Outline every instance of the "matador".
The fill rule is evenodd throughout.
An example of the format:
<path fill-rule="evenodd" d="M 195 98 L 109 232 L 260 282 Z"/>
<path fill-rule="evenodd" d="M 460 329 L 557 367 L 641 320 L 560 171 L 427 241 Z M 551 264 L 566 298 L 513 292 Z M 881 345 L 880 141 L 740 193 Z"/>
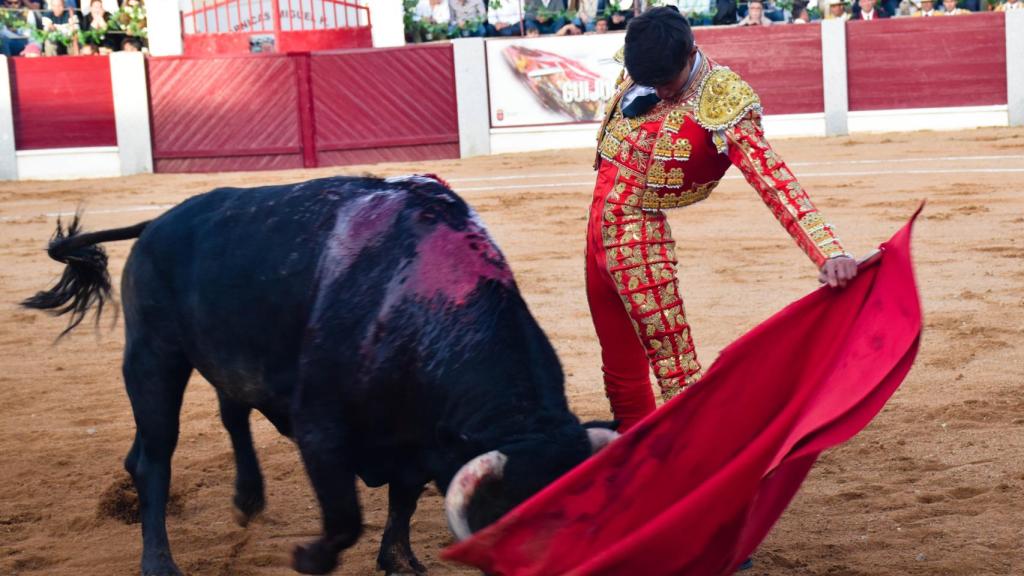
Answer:
<path fill-rule="evenodd" d="M 688 23 L 673 7 L 653 9 L 633 19 L 627 31 L 623 56 L 625 67 L 615 97 L 610 101 L 598 136 L 597 175 L 587 233 L 586 281 L 588 301 L 601 347 L 605 389 L 620 429 L 625 431 L 657 407 L 649 376 L 652 369 L 664 400 L 670 399 L 700 378 L 701 372 L 677 279 L 676 249 L 664 210 L 691 205 L 708 197 L 731 164 L 735 164 L 781 224 L 820 269 L 820 280 L 839 288 L 856 275 L 856 263 L 844 249 L 832 226 L 823 218 L 790 170 L 763 136 L 760 100 L 752 88 L 731 70 L 712 61 L 695 44 Z"/>

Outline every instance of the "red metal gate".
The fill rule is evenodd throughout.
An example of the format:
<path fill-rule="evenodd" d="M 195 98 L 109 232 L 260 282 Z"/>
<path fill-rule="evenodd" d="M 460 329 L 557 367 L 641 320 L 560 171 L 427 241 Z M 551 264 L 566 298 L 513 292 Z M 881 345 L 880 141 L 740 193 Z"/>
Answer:
<path fill-rule="evenodd" d="M 236 54 L 254 52 L 301 52 L 348 48 L 364 48 L 372 46 L 370 11 L 357 0 L 213 0 L 207 4 L 183 13 L 184 54 L 193 55 Z"/>

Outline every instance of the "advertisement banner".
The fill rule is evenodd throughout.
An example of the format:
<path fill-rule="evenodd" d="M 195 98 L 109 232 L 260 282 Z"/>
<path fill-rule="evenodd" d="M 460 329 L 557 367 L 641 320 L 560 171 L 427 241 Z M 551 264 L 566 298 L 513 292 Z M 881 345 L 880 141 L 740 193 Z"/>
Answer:
<path fill-rule="evenodd" d="M 606 102 L 614 96 L 615 82 L 623 67 L 613 59 L 616 53 L 624 44 L 624 32 L 566 37 L 549 37 L 488 40 L 486 46 L 491 123 L 493 128 L 589 123 L 601 121 Z"/>

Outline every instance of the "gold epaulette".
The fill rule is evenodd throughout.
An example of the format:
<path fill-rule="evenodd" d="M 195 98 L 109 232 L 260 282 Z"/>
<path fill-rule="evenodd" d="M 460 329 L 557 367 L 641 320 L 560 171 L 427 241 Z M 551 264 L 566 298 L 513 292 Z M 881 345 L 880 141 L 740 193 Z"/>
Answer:
<path fill-rule="evenodd" d="M 723 66 L 710 71 L 701 82 L 696 97 L 695 117 L 698 123 L 707 130 L 714 131 L 727 129 L 735 125 L 751 110 L 760 110 L 760 99 L 751 87 L 734 72 Z"/>

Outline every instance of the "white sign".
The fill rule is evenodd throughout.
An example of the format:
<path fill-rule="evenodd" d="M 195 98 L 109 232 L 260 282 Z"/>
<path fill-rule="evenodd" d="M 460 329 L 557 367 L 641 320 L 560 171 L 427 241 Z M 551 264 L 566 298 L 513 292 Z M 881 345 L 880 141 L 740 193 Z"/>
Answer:
<path fill-rule="evenodd" d="M 624 33 L 609 33 L 566 37 L 521 38 L 506 40 L 488 40 L 486 45 L 491 127 L 536 126 L 575 123 L 589 123 L 601 121 L 606 102 L 614 96 L 616 80 L 623 67 L 613 59 L 624 43 Z"/>

